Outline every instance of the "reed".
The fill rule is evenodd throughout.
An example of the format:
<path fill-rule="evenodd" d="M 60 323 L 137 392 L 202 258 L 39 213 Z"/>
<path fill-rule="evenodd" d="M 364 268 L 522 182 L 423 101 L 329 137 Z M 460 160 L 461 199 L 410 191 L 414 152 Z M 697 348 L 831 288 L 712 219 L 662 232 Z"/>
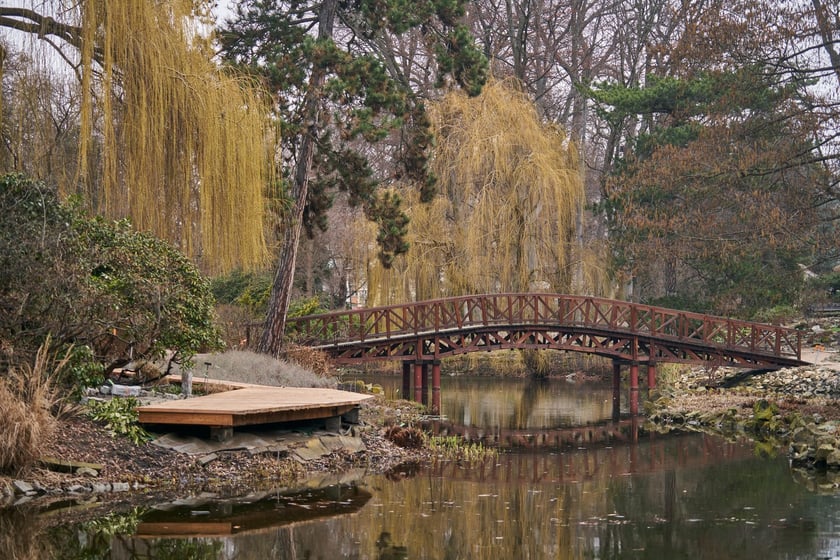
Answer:
<path fill-rule="evenodd" d="M 69 353 L 59 360 L 49 352 L 50 338 L 39 348 L 33 364 L 26 364 L 10 369 L 0 380 L 0 408 L 3 412 L 0 416 L 0 472 L 11 473 L 17 472 L 32 464 L 38 457 L 41 445 L 54 432 L 57 422 L 53 412 L 62 410 L 63 400 L 55 389 L 55 382 L 68 360 Z"/>

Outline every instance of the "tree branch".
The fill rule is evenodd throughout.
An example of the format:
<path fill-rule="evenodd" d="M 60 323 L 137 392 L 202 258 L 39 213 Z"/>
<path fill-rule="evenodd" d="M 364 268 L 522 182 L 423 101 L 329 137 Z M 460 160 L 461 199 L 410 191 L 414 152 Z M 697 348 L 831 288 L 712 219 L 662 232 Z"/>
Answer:
<path fill-rule="evenodd" d="M 0 7 L 0 26 L 38 35 L 39 39 L 52 35 L 57 37 L 81 50 L 82 42 L 82 28 L 57 21 L 51 17 L 45 16 L 27 8 L 13 7 Z"/>

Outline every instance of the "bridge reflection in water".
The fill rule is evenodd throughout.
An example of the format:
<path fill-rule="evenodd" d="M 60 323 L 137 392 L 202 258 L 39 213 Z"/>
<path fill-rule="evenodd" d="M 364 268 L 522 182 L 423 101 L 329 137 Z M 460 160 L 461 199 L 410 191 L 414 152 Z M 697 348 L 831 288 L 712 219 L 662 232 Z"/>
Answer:
<path fill-rule="evenodd" d="M 373 361 L 398 360 L 403 362 L 403 395 L 413 395 L 414 400 L 428 403 L 430 368 L 431 378 L 432 410 L 440 410 L 441 358 L 472 352 L 505 349 L 550 349 L 591 354 L 612 359 L 614 403 L 618 406 L 622 368 L 628 368 L 631 414 L 638 414 L 639 365 L 646 366 L 647 387 L 655 388 L 657 364 L 669 362 L 768 368 L 773 369 L 801 364 L 801 332 L 783 327 L 587 296 L 527 293 L 466 296 L 366 309 L 356 309 L 289 319 L 286 333 L 292 340 L 324 350 L 339 364 L 355 364 Z"/>
<path fill-rule="evenodd" d="M 213 518 L 191 515 L 175 534 L 151 533 L 141 524 L 140 533 L 113 546 L 115 551 L 165 550 L 164 541 L 193 542 L 215 547 L 212 557 L 245 560 L 261 558 L 473 558 L 477 559 L 631 557 L 616 551 L 644 549 L 664 553 L 645 557 L 713 557 L 685 554 L 714 544 L 704 539 L 745 538 L 743 522 L 727 524 L 720 520 L 742 506 L 759 503 L 739 484 L 746 471 L 761 478 L 762 470 L 748 447 L 703 435 L 644 437 L 638 444 L 595 447 L 552 453 L 532 451 L 506 453 L 498 458 L 465 466 L 456 462 L 440 462 L 429 466 L 413 465 L 385 476 L 371 476 L 328 493 L 337 495 L 335 505 L 296 497 L 293 504 L 244 505 L 227 516 L 213 512 Z M 777 508 L 793 499 L 784 479 L 775 479 L 778 496 L 767 511 L 761 510 L 755 517 L 777 520 L 785 514 Z M 234 526 L 250 512 L 260 516 L 259 530 L 234 531 L 226 536 L 214 527 L 231 521 Z M 315 510 L 305 519 L 298 517 L 304 506 L 331 512 L 335 506 L 353 514 L 319 517 Z M 753 531 L 771 538 L 770 543 L 780 539 L 778 526 L 771 531 L 762 527 Z M 158 514 L 144 521 L 179 523 L 179 518 Z M 794 544 L 801 550 L 809 550 L 800 530 Z M 609 542 L 615 556 L 597 555 Z M 189 527 L 200 540 L 189 541 Z M 359 499 L 361 507 L 357 510 L 348 502 Z M 748 558 L 738 554 L 718 557 Z M 670 533 L 670 542 L 661 540 Z"/>

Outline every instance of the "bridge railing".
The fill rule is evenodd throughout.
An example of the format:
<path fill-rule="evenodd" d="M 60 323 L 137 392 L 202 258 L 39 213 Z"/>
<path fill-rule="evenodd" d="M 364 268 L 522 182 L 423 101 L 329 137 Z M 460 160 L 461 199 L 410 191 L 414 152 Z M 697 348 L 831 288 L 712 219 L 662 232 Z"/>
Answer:
<path fill-rule="evenodd" d="M 539 326 L 586 329 L 604 333 L 610 332 L 686 341 L 782 356 L 801 357 L 801 333 L 793 329 L 615 300 L 584 296 L 528 293 L 524 294 L 493 294 L 455 297 L 407 304 L 341 311 L 289 319 L 286 332 L 291 339 L 311 345 L 332 345 L 400 338 L 484 327 L 516 326 Z"/>

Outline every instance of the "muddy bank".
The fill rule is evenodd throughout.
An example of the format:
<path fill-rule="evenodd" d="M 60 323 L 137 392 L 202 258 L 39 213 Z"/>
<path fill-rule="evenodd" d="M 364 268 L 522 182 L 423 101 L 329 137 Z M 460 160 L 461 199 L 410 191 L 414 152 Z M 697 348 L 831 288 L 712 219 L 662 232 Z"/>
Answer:
<path fill-rule="evenodd" d="M 359 424 L 343 426 L 339 433 L 325 432 L 314 426 L 300 425 L 293 428 L 278 428 L 256 434 L 244 434 L 227 446 L 208 447 L 211 442 L 185 434 L 157 434 L 159 441 L 136 445 L 126 438 L 113 436 L 101 425 L 84 416 L 75 416 L 62 420 L 56 434 L 42 447 L 41 456 L 73 462 L 73 467 L 62 473 L 53 465 L 39 463 L 13 476 L 0 477 L 0 507 L 12 505 L 46 507 L 52 502 L 63 501 L 151 499 L 155 496 L 194 495 L 234 496 L 260 489 L 291 487 L 319 473 L 337 474 L 353 469 L 362 469 L 368 473 L 385 473 L 403 463 L 427 459 L 428 450 L 400 448 L 385 437 L 388 426 L 416 422 L 422 410 L 415 404 L 406 402 L 387 402 L 379 396 L 362 404 Z"/>

